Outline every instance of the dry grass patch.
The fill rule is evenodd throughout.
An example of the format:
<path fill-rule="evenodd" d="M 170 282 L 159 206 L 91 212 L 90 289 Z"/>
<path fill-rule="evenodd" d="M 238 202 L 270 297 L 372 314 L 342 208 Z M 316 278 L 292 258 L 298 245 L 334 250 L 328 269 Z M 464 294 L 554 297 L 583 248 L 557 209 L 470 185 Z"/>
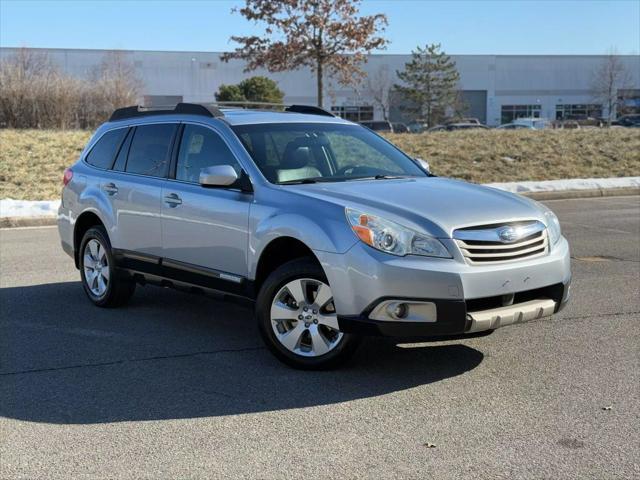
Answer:
<path fill-rule="evenodd" d="M 632 176 L 640 175 L 640 129 L 620 129 L 549 130 L 540 131 L 518 130 L 514 131 L 500 130 L 482 130 L 426 133 L 418 135 L 400 134 L 391 134 L 386 137 L 409 154 L 429 161 L 434 173 L 443 176 L 459 178 L 478 183 L 576 178 L 594 178 Z"/>
<path fill-rule="evenodd" d="M 0 198 L 7 198 L 32 200 L 55 199 L 59 198 L 62 185 L 62 176 L 64 169 L 71 165 L 78 159 L 79 155 L 91 136 L 91 132 L 79 130 L 66 131 L 50 130 L 6 130 L 0 130 Z"/>
<path fill-rule="evenodd" d="M 419 135 L 403 134 L 388 135 L 389 139 L 410 154 L 428 160 L 436 174 L 480 183 L 525 180 L 543 180 L 569 178 L 640 176 L 640 129 L 604 129 L 600 130 L 493 131 L 468 131 L 429 133 Z M 75 162 L 91 135 L 90 131 L 20 130 L 0 130 L 0 198 L 36 200 L 59 198 L 63 170 Z"/>

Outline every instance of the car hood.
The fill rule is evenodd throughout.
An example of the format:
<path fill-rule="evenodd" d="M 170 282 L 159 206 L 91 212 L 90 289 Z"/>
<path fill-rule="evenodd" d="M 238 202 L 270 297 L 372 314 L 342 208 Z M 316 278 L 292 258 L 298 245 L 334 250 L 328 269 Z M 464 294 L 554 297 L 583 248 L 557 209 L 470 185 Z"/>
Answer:
<path fill-rule="evenodd" d="M 460 181 L 436 177 L 419 178 L 370 180 L 359 180 L 343 182 L 307 184 L 290 186 L 298 194 L 360 210 L 366 213 L 383 216 L 388 219 L 440 238 L 450 238 L 454 229 L 465 227 L 523 220 L 539 220 L 546 224 L 543 210 L 536 202 L 521 196 L 492 188 Z"/>

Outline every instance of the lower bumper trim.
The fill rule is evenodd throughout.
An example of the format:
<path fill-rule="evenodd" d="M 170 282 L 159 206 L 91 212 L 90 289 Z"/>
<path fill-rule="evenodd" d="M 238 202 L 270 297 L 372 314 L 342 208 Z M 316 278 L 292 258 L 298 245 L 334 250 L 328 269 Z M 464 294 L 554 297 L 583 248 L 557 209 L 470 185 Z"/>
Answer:
<path fill-rule="evenodd" d="M 557 302 L 551 299 L 538 299 L 513 305 L 474 312 L 469 312 L 467 315 L 470 322 L 467 333 L 471 333 L 494 329 L 513 324 L 526 322 L 531 320 L 543 318 L 551 316 L 556 311 Z"/>

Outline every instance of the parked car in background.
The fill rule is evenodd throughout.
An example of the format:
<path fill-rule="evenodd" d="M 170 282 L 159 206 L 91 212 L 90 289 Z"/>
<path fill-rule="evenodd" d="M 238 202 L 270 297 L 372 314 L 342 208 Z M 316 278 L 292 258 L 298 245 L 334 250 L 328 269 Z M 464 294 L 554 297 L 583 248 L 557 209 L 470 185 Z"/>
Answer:
<path fill-rule="evenodd" d="M 495 127 L 496 129 L 505 130 L 534 130 L 536 129 L 532 126 L 523 124 L 509 123 Z"/>
<path fill-rule="evenodd" d="M 415 121 L 408 124 L 407 123 L 407 127 L 410 133 L 420 133 L 425 132 L 428 128 L 428 123 L 419 121 Z"/>
<path fill-rule="evenodd" d="M 408 133 L 410 132 L 406 124 L 402 123 L 392 123 L 393 132 L 396 133 Z"/>
<path fill-rule="evenodd" d="M 293 105 L 280 112 L 224 109 L 194 104 L 179 104 L 174 110 L 146 111 L 133 107 L 119 109 L 97 130 L 75 164 L 65 171 L 57 224 L 63 249 L 74 259 L 87 298 L 98 307 L 124 306 L 139 285 L 153 284 L 198 293 L 212 290 L 253 300 L 258 329 L 270 351 L 282 361 L 297 368 L 316 369 L 337 366 L 353 353 L 364 335 L 435 336 L 475 333 L 551 316 L 568 302 L 571 277 L 569 247 L 555 214 L 546 206 L 521 196 L 483 186 L 431 175 L 425 163 L 414 159 L 369 130 L 316 107 Z"/>
<path fill-rule="evenodd" d="M 640 127 L 640 114 L 628 114 L 617 118 L 612 124 L 613 125 L 627 127 Z"/>
<path fill-rule="evenodd" d="M 444 125 L 457 124 L 473 124 L 482 125 L 482 124 L 479 119 L 472 117 L 462 117 L 460 118 L 454 118 L 448 119 L 443 122 Z"/>
<path fill-rule="evenodd" d="M 394 131 L 393 125 L 387 121 L 364 121 L 359 124 L 373 131 L 378 132 L 388 132 L 393 133 Z"/>
<path fill-rule="evenodd" d="M 449 131 L 465 130 L 478 129 L 490 129 L 485 125 L 473 123 L 454 123 L 450 124 L 438 125 L 427 130 L 428 132 Z"/>
<path fill-rule="evenodd" d="M 512 121 L 512 123 L 520 125 L 525 125 L 530 126 L 538 130 L 543 129 L 551 128 L 552 124 L 549 119 L 543 118 L 532 117 L 530 118 L 519 118 Z"/>

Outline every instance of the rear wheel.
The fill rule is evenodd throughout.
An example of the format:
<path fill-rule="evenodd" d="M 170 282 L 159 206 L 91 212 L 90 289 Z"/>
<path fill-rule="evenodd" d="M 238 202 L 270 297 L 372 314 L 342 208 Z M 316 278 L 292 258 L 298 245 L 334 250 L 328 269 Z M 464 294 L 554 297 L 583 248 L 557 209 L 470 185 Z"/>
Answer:
<path fill-rule="evenodd" d="M 116 270 L 109 240 L 105 230 L 100 226 L 91 227 L 84 235 L 80 247 L 79 260 L 82 283 L 86 294 L 95 305 L 102 307 L 116 307 L 122 305 L 128 301 L 134 292 L 136 283 L 127 275 L 120 273 Z"/>
<path fill-rule="evenodd" d="M 299 259 L 285 264 L 273 272 L 266 280 L 259 293 L 256 308 L 259 329 L 265 342 L 272 352 L 283 362 L 296 368 L 307 369 L 326 369 L 338 366 L 353 354 L 360 338 L 340 331 L 331 289 L 321 267 L 316 263 L 307 259 Z"/>

